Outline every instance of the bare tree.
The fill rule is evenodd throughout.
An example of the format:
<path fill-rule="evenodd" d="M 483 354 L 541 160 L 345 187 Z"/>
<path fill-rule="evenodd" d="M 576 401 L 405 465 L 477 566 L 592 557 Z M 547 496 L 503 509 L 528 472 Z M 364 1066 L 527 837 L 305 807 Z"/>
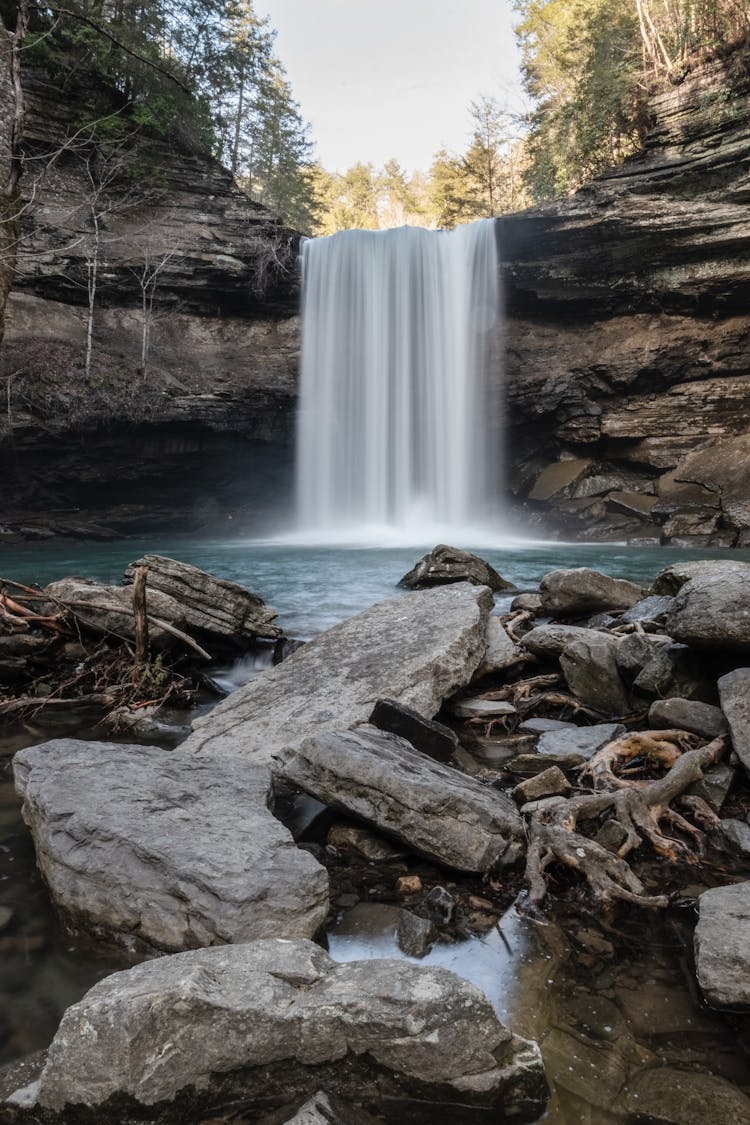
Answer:
<path fill-rule="evenodd" d="M 141 376 L 145 380 L 148 373 L 152 329 L 155 319 L 154 301 L 161 275 L 177 252 L 176 248 L 167 248 L 163 239 L 147 237 L 141 241 L 141 260 L 138 267 L 130 269 L 139 286 L 141 297 Z"/>

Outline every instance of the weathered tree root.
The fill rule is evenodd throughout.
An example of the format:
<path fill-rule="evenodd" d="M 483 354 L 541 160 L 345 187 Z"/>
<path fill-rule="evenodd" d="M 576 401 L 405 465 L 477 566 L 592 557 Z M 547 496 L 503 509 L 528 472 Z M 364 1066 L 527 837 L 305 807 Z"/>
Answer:
<path fill-rule="evenodd" d="M 635 759 L 646 759 L 650 764 L 671 768 L 685 750 L 694 748 L 698 737 L 684 730 L 670 729 L 629 734 L 604 745 L 579 772 L 579 778 L 589 777 L 596 792 L 603 789 L 628 788 L 639 783 L 617 776 L 617 771 Z"/>
<path fill-rule="evenodd" d="M 725 739 L 717 738 L 706 745 L 681 754 L 663 778 L 622 787 L 618 778 L 614 790 L 556 799 L 532 814 L 528 823 L 529 840 L 525 876 L 528 886 L 526 901 L 533 907 L 540 905 L 547 893 L 546 869 L 552 862 L 559 862 L 583 874 L 595 896 L 604 903 L 617 899 L 652 908 L 664 908 L 669 902 L 668 895 L 649 895 L 623 857 L 646 841 L 657 853 L 675 861 L 694 862 L 694 852 L 686 843 L 662 831 L 662 821 L 688 836 L 699 849 L 703 840 L 703 833 L 670 806 L 692 783 L 703 777 L 703 770 L 717 762 L 725 748 Z M 616 856 L 599 844 L 576 831 L 579 822 L 597 818 L 611 810 L 614 820 L 624 832 L 624 840 Z M 672 736 L 685 734 L 671 731 Z"/>

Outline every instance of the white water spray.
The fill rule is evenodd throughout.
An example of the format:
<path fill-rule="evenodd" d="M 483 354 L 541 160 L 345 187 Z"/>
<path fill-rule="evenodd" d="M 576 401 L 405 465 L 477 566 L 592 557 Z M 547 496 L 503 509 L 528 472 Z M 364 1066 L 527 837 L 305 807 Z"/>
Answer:
<path fill-rule="evenodd" d="M 349 231 L 306 242 L 303 251 L 303 349 L 297 459 L 298 530 L 319 540 L 394 539 L 423 542 L 480 529 L 497 533 L 502 393 L 499 269 L 494 222 L 485 220 L 447 232 L 405 227 L 385 232 Z"/>

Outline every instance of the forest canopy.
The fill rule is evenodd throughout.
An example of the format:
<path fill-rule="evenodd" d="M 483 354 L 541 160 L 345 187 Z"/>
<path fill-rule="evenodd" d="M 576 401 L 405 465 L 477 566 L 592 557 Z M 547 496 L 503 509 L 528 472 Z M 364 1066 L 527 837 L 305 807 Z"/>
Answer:
<path fill-rule="evenodd" d="M 60 89 L 74 100 L 85 89 L 79 124 L 95 123 L 96 140 L 116 142 L 133 129 L 147 128 L 195 150 L 209 151 L 226 165 L 249 196 L 279 213 L 288 225 L 308 233 L 324 234 L 354 226 L 372 229 L 411 223 L 440 228 L 518 210 L 532 203 L 567 194 L 598 173 L 640 149 L 649 127 L 648 98 L 658 87 L 681 82 L 695 63 L 750 45 L 750 6 L 746 0 L 495 0 L 513 5 L 522 60 L 522 80 L 531 107 L 525 115 L 512 115 L 497 98 L 480 94 L 467 110 L 467 140 L 463 152 L 436 151 L 430 169 L 410 173 L 391 159 L 381 169 L 362 161 L 339 173 L 316 164 L 309 130 L 274 47 L 275 32 L 247 0 L 59 0 L 59 6 L 36 0 L 0 0 L 0 12 L 9 30 L 24 20 L 24 66 L 43 66 Z M 113 96 L 120 107 L 111 113 Z"/>

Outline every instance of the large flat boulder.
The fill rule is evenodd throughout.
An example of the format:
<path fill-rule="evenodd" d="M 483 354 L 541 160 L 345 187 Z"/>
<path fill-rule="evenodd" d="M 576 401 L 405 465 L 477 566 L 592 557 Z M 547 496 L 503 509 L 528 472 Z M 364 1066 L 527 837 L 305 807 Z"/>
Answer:
<path fill-rule="evenodd" d="M 697 976 L 700 987 L 708 1003 L 715 1007 L 750 1011 L 750 881 L 711 889 L 700 895 L 698 901 L 699 917 L 694 940 Z"/>
<path fill-rule="evenodd" d="M 236 648 L 245 648 L 257 639 L 279 639 L 283 631 L 273 623 L 277 614 L 256 594 L 233 582 L 213 576 L 191 565 L 163 556 L 148 554 L 127 566 L 123 580 L 127 585 L 133 582 L 136 569 L 142 566 L 148 566 L 147 589 L 149 600 L 155 592 L 164 594 L 176 600 L 182 608 L 189 631 L 206 640 L 219 640 Z"/>
<path fill-rule="evenodd" d="M 239 755 L 260 762 L 271 762 L 274 755 L 288 746 L 295 748 L 308 736 L 367 722 L 378 699 L 388 698 L 432 719 L 445 699 L 470 682 L 485 654 L 488 617 L 493 598 L 488 588 L 460 583 L 391 598 L 338 625 L 306 644 L 278 665 L 255 678 L 194 724 L 194 732 L 179 748 L 184 752 Z"/>
<path fill-rule="evenodd" d="M 322 733 L 304 741 L 296 754 L 287 759 L 280 768 L 282 776 L 326 804 L 360 818 L 434 860 L 462 871 L 485 872 L 499 863 L 512 862 L 519 858 L 523 826 L 515 805 L 508 796 L 422 754 L 399 736 L 374 730 L 360 730 Z"/>
<path fill-rule="evenodd" d="M 750 565 L 745 569 L 730 569 L 717 573 L 709 573 L 692 578 L 680 588 L 666 617 L 665 628 L 672 637 L 686 644 L 705 649 L 724 649 L 741 652 L 750 652 Z"/>
<path fill-rule="evenodd" d="M 201 759 L 148 746 L 99 743 L 60 739 L 21 751 L 13 758 L 16 787 L 23 799 L 23 816 L 33 835 L 38 864 L 56 903 L 85 925 L 171 951 L 225 942 L 236 943 L 268 936 L 311 937 L 324 921 L 328 907 L 327 872 L 307 853 L 297 849 L 288 830 L 269 812 L 270 771 L 233 758 Z"/>
<path fill-rule="evenodd" d="M 626 610 L 642 599 L 644 592 L 640 587 L 626 580 L 616 579 L 586 567 L 552 571 L 542 577 L 540 585 L 543 612 L 555 617 L 578 617 L 603 611 Z"/>
<path fill-rule="evenodd" d="M 481 990 L 448 971 L 394 960 L 336 963 L 310 941 L 264 940 L 245 945 L 199 950 L 152 960 L 103 979 L 65 1014 L 51 1046 L 38 1089 L 38 1106 L 62 1115 L 75 1104 L 77 1123 L 107 1120 L 108 1107 L 139 1112 L 139 1121 L 160 1114 L 159 1121 L 199 1121 L 216 1105 L 237 1101 L 270 1108 L 322 1091 L 336 1096 L 351 1096 L 394 1121 L 403 1119 L 403 1106 L 388 1108 L 390 1098 L 406 1098 L 449 1115 L 453 1106 L 486 1121 L 486 1110 L 493 1108 L 499 1120 L 534 1121 L 544 1109 L 547 1089 L 537 1044 L 514 1036 L 497 1018 Z"/>

